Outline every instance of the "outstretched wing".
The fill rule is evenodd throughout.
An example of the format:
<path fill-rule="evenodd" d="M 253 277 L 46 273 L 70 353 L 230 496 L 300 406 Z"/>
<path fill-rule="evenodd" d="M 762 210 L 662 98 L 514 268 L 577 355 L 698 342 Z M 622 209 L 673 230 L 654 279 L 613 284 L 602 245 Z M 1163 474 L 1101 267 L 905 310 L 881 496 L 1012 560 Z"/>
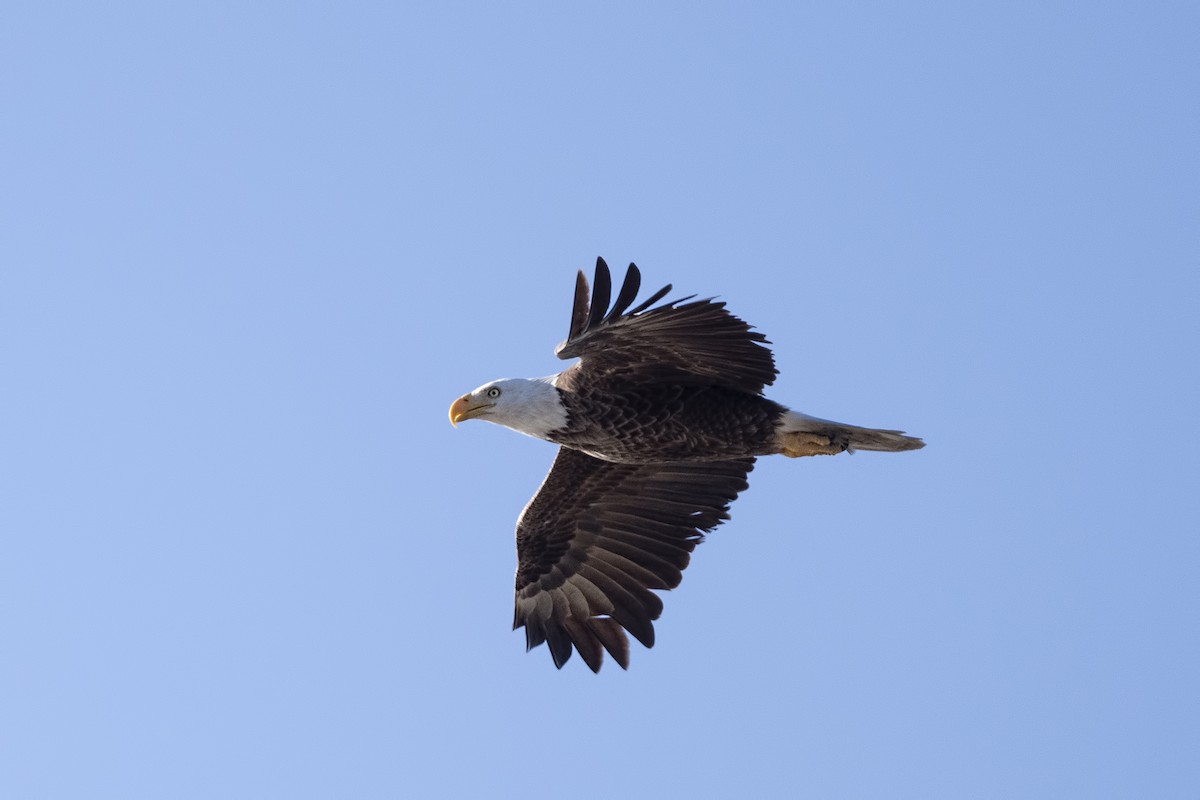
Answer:
<path fill-rule="evenodd" d="M 630 264 L 616 301 L 609 307 L 612 285 L 609 269 L 603 259 L 597 259 L 594 288 L 589 304 L 587 280 L 581 270 L 578 275 L 569 336 L 555 351 L 561 359 L 580 358 L 581 362 L 566 373 L 572 379 L 671 380 L 684 383 L 703 382 L 758 393 L 778 375 L 765 336 L 726 310 L 724 302 L 684 298 L 650 308 L 673 288 L 668 285 L 631 310 L 640 286 L 640 273 L 635 264 Z"/>
<path fill-rule="evenodd" d="M 663 601 L 651 591 L 677 587 L 693 550 L 706 533 L 728 518 L 728 506 L 744 488 L 755 459 L 664 464 L 621 464 L 603 461 L 576 450 L 561 447 L 551 470 L 518 521 L 514 629 L 525 626 L 528 650 L 547 642 L 556 667 L 562 668 L 575 648 L 593 672 L 600 669 L 604 649 L 625 669 L 630 656 L 626 630 L 647 648 L 654 645 L 653 621 L 660 616 Z"/>

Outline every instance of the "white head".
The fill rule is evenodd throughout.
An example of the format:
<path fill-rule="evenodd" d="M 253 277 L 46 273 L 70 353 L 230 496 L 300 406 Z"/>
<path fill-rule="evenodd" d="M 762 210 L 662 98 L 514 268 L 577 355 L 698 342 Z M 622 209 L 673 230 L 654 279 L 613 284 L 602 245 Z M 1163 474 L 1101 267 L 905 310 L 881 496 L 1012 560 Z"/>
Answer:
<path fill-rule="evenodd" d="M 449 413 L 451 423 L 455 425 L 460 421 L 477 418 L 502 425 L 537 438 L 546 439 L 550 432 L 563 428 L 567 423 L 567 413 L 553 384 L 553 378 L 535 379 L 512 378 L 492 381 L 459 398 L 451 405 Z"/>

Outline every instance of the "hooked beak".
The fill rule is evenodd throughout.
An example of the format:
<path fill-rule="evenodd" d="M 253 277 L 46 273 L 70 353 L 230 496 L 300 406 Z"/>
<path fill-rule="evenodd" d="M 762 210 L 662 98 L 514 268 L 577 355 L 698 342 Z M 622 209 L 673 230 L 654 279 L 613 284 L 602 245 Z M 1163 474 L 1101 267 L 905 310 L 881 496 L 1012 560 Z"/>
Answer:
<path fill-rule="evenodd" d="M 473 404 L 472 397 L 468 394 L 456 399 L 451 405 L 449 411 L 449 418 L 452 425 L 456 427 L 457 422 L 478 417 L 485 413 L 493 404 L 485 402 L 477 402 Z"/>

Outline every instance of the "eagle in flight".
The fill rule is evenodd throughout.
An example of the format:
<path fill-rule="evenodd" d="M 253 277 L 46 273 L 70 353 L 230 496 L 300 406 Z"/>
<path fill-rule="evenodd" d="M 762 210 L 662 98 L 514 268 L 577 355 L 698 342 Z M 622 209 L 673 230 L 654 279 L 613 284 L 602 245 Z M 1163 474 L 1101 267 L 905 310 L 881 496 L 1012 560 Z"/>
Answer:
<path fill-rule="evenodd" d="M 648 649 L 654 645 L 653 621 L 661 615 L 662 601 L 654 591 L 676 588 L 695 546 L 727 517 L 730 504 L 744 488 L 757 456 L 781 454 L 790 457 L 835 454 L 852 450 L 901 451 L 922 448 L 924 441 L 899 432 L 846 425 L 796 412 L 762 395 L 778 373 L 766 338 L 715 300 L 688 297 L 655 305 L 671 290 L 670 284 L 633 307 L 640 285 L 640 271 L 632 263 L 610 308 L 612 284 L 608 266 L 598 258 L 591 300 L 583 271 L 578 274 L 568 338 L 555 349 L 559 358 L 579 361 L 547 379 L 496 379 L 455 400 L 449 410 L 451 424 L 480 418 L 560 446 L 546 479 L 518 518 L 514 629 L 524 626 L 528 650 L 546 642 L 556 667 L 562 668 L 576 649 L 590 669 L 599 672 L 605 650 L 623 668 L 629 668 L 628 632 Z"/>

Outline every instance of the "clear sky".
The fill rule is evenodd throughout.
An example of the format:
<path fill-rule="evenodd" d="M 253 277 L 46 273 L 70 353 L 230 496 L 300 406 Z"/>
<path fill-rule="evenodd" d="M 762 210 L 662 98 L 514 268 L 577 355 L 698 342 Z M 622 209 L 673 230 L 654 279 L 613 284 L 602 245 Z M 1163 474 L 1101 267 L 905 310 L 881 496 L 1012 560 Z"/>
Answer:
<path fill-rule="evenodd" d="M 9 2 L 0 18 L 0 795 L 7 798 L 784 797 L 855 798 L 1196 797 L 1200 790 L 1200 484 L 1196 456 L 1200 337 L 1200 13 L 1194 3 L 613 4 L 53 3 Z M 544 648 L 528 654 L 512 624 L 513 521 L 548 469 L 554 447 L 484 423 L 447 424 L 450 400 L 492 378 L 557 372 L 552 349 L 566 334 L 574 276 L 598 257 L 641 266 L 647 286 L 720 297 L 773 341 L 781 376 L 769 395 L 812 414 L 923 435 L 923 452 L 760 462 L 730 521 L 699 548 L 679 590 L 669 593 L 653 651 L 634 645 L 631 669 L 591 674 L 577 657 L 559 673 Z"/>

